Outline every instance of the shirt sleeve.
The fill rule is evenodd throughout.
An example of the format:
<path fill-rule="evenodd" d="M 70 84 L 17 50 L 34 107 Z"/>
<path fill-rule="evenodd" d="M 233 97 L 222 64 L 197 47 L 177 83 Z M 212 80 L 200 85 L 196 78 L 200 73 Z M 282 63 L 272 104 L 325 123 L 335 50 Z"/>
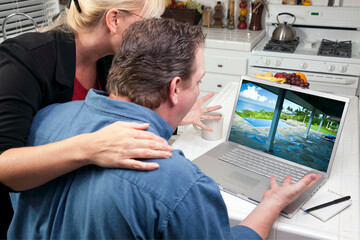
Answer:
<path fill-rule="evenodd" d="M 30 55 L 24 48 L 14 43 L 10 43 L 0 47 L 0 130 L 0 153 L 11 148 L 24 146 L 26 142 L 26 138 L 34 115 L 39 107 L 42 99 L 40 87 L 35 77 L 33 69 L 35 67 Z"/>
<path fill-rule="evenodd" d="M 191 188 L 184 197 L 170 216 L 170 217 L 164 232 L 164 238 L 173 239 L 258 239 L 262 239 L 255 231 L 245 226 L 238 226 L 231 228 L 230 225 L 226 207 L 217 185 L 211 178 L 204 176 L 199 179 Z"/>

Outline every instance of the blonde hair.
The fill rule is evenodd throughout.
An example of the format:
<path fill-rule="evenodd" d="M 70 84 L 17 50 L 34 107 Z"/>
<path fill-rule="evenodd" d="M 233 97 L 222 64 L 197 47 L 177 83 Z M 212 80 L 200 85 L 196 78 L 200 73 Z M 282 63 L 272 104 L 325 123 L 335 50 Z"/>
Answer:
<path fill-rule="evenodd" d="M 48 31 L 60 25 L 64 26 L 63 30 L 68 30 L 74 33 L 81 32 L 86 32 L 99 24 L 104 16 L 106 15 L 107 11 L 113 8 L 130 12 L 141 10 L 140 15 L 145 18 L 156 18 L 160 17 L 163 13 L 165 9 L 165 0 L 78 0 L 81 10 L 80 14 L 75 5 L 74 1 L 72 1 L 69 9 L 65 8 L 66 14 L 62 15 L 60 19 L 57 21 L 50 27 L 42 31 Z"/>

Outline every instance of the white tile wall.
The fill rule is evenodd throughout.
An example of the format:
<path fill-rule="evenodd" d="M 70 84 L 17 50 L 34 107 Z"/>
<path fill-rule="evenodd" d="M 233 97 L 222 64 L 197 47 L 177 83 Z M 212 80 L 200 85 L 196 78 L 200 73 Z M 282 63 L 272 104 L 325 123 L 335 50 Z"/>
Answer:
<path fill-rule="evenodd" d="M 193 0 L 195 1 L 202 4 L 206 6 L 210 6 L 212 9 L 212 16 L 214 13 L 214 6 L 216 5 L 217 1 L 218 0 Z M 235 0 L 235 27 L 237 27 L 239 14 L 240 9 L 239 7 L 239 3 L 242 1 L 240 0 Z M 223 20 L 223 24 L 226 24 L 227 11 L 228 7 L 228 0 L 223 0 L 225 1 L 221 1 L 223 8 L 223 13 L 224 17 Z M 248 27 L 251 19 L 251 0 L 247 0 L 248 5 L 247 7 L 248 11 L 247 20 L 247 25 Z M 265 11 L 264 9 L 263 16 L 263 26 L 264 28 L 265 18 Z M 212 21 L 213 23 L 213 18 Z"/>
<path fill-rule="evenodd" d="M 212 8 L 212 12 L 211 17 L 214 13 L 214 6 L 216 5 L 217 1 L 215 0 L 194 0 L 197 2 L 202 4 L 206 6 L 210 6 Z M 228 1 L 221 1 L 223 8 L 223 24 L 226 24 L 227 11 L 228 7 Z M 239 11 L 239 6 L 240 0 L 235 0 L 235 27 L 236 27 L 238 23 Z M 249 13 L 248 15 L 247 22 L 251 22 L 249 20 Z M 248 5 L 248 10 L 250 13 L 249 7 Z M 213 23 L 213 19 L 211 19 L 212 21 Z M 250 2 L 249 0 L 248 2 Z"/>
<path fill-rule="evenodd" d="M 358 0 L 339 0 L 339 5 L 342 6 L 360 6 L 360 1 Z M 324 0 L 311 0 L 313 6 L 314 5 L 324 5 Z M 269 3 L 274 4 L 281 4 L 282 2 L 282 0 L 267 0 Z M 327 2 L 326 0 L 325 2 Z"/>

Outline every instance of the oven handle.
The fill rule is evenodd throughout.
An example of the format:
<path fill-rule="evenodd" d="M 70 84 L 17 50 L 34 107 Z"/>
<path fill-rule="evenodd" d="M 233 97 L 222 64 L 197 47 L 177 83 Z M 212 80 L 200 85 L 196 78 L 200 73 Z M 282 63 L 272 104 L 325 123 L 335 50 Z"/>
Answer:
<path fill-rule="evenodd" d="M 334 78 L 325 78 L 327 77 L 322 78 L 316 77 L 311 77 L 310 75 L 306 77 L 310 79 L 308 80 L 311 82 L 328 83 L 340 85 L 350 85 L 356 83 L 356 80 L 354 79 Z"/>

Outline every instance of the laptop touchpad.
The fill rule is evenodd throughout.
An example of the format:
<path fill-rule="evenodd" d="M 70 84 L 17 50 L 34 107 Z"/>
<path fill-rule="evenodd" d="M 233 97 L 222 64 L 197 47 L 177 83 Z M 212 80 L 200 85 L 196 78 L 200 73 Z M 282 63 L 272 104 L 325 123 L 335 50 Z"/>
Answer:
<path fill-rule="evenodd" d="M 242 174 L 238 172 L 233 172 L 223 179 L 224 181 L 229 183 L 235 186 L 247 189 L 249 190 L 253 188 L 259 183 L 260 183 L 260 180 L 252 178 L 248 176 Z"/>

